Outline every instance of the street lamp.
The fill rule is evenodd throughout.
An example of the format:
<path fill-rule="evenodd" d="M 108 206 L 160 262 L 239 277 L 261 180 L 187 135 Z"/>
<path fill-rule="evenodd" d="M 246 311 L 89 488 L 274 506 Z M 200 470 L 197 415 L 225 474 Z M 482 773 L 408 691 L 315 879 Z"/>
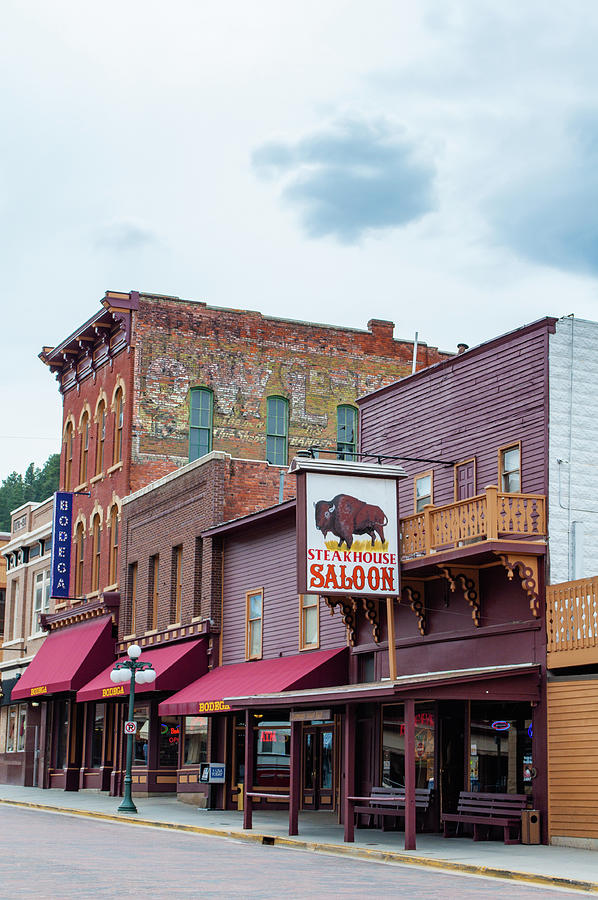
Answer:
<path fill-rule="evenodd" d="M 156 672 L 150 663 L 138 661 L 142 649 L 138 645 L 134 644 L 128 648 L 128 658 L 119 660 L 110 674 L 111 681 L 116 684 L 130 682 L 128 722 L 124 724 L 127 736 L 126 769 L 124 784 L 124 797 L 117 811 L 129 813 L 137 813 L 137 809 L 132 799 L 131 792 L 132 779 L 131 774 L 133 755 L 133 740 L 135 732 L 134 713 L 135 684 L 149 684 L 156 680 Z"/>

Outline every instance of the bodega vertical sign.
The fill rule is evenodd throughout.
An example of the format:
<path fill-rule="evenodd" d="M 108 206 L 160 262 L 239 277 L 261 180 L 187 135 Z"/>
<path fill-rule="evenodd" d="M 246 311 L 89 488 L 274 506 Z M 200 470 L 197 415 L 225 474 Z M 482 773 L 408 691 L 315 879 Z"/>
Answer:
<path fill-rule="evenodd" d="M 73 494 L 69 492 L 55 492 L 54 497 L 51 561 L 51 584 L 50 597 L 57 599 L 68 599 L 69 597 L 73 500 Z"/>

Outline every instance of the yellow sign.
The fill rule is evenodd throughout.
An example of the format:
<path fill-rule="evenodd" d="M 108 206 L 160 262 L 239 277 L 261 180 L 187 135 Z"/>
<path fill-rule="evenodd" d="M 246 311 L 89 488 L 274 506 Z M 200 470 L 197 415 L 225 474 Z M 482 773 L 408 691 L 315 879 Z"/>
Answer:
<path fill-rule="evenodd" d="M 124 689 L 124 685 L 118 685 L 118 686 L 106 688 L 102 689 L 102 697 L 104 698 L 119 695 L 123 695 L 125 691 Z"/>
<path fill-rule="evenodd" d="M 205 713 L 212 712 L 227 711 L 232 708 L 227 704 L 222 701 L 210 701 L 208 702 L 200 702 L 198 705 L 198 713 Z"/>
<path fill-rule="evenodd" d="M 30 695 L 34 696 L 47 693 L 47 686 L 41 686 L 37 687 L 31 688 Z"/>

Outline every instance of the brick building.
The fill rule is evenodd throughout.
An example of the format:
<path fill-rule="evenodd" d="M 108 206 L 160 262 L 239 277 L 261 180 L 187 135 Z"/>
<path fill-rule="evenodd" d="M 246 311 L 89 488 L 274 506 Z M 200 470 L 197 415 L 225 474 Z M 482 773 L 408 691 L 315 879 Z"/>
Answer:
<path fill-rule="evenodd" d="M 135 292 L 126 293 L 106 292 L 101 310 L 55 347 L 45 347 L 39 356 L 56 375 L 63 398 L 61 489 L 90 493 L 75 497 L 71 596 L 94 600 L 101 592 L 118 589 L 118 536 L 122 498 L 211 450 L 221 450 L 240 458 L 264 459 L 284 468 L 297 450 L 314 445 L 348 455 L 358 447 L 356 397 L 389 383 L 411 371 L 415 351 L 418 369 L 450 356 L 422 343 L 394 339 L 392 322 L 370 319 L 367 331 L 266 317 L 257 312 L 211 307 L 202 302 Z"/>

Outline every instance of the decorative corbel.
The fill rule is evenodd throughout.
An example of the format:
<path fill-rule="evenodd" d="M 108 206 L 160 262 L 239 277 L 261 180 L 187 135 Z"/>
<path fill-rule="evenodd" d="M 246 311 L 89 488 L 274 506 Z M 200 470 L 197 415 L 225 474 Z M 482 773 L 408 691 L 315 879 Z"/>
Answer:
<path fill-rule="evenodd" d="M 416 615 L 418 624 L 418 629 L 422 637 L 426 632 L 427 622 L 425 604 L 425 585 L 423 581 L 410 580 L 409 582 L 403 580 L 401 584 L 401 595 L 409 604 L 411 608 Z"/>
<path fill-rule="evenodd" d="M 538 558 L 535 556 L 507 554 L 499 554 L 499 559 L 506 570 L 508 579 L 512 580 L 515 573 L 519 575 L 521 579 L 521 585 L 528 597 L 530 609 L 534 617 L 539 617 L 538 572 Z"/>
<path fill-rule="evenodd" d="M 337 605 L 340 609 L 342 618 L 348 633 L 349 641 L 351 647 L 355 645 L 357 633 L 357 601 L 351 598 L 333 595 L 333 596 L 323 596 L 324 601 L 329 608 L 332 616 Z"/>
<path fill-rule="evenodd" d="M 480 602 L 479 579 L 479 570 L 476 568 L 467 568 L 460 566 L 457 571 L 446 566 L 438 566 L 439 570 L 449 583 L 450 590 L 454 593 L 459 586 L 472 610 L 472 618 L 475 626 L 479 628 L 480 622 Z"/>
<path fill-rule="evenodd" d="M 375 643 L 380 643 L 380 627 L 378 602 L 376 599 L 368 597 L 363 597 L 362 600 L 366 618 L 370 623 L 372 627 L 372 632 Z"/>

